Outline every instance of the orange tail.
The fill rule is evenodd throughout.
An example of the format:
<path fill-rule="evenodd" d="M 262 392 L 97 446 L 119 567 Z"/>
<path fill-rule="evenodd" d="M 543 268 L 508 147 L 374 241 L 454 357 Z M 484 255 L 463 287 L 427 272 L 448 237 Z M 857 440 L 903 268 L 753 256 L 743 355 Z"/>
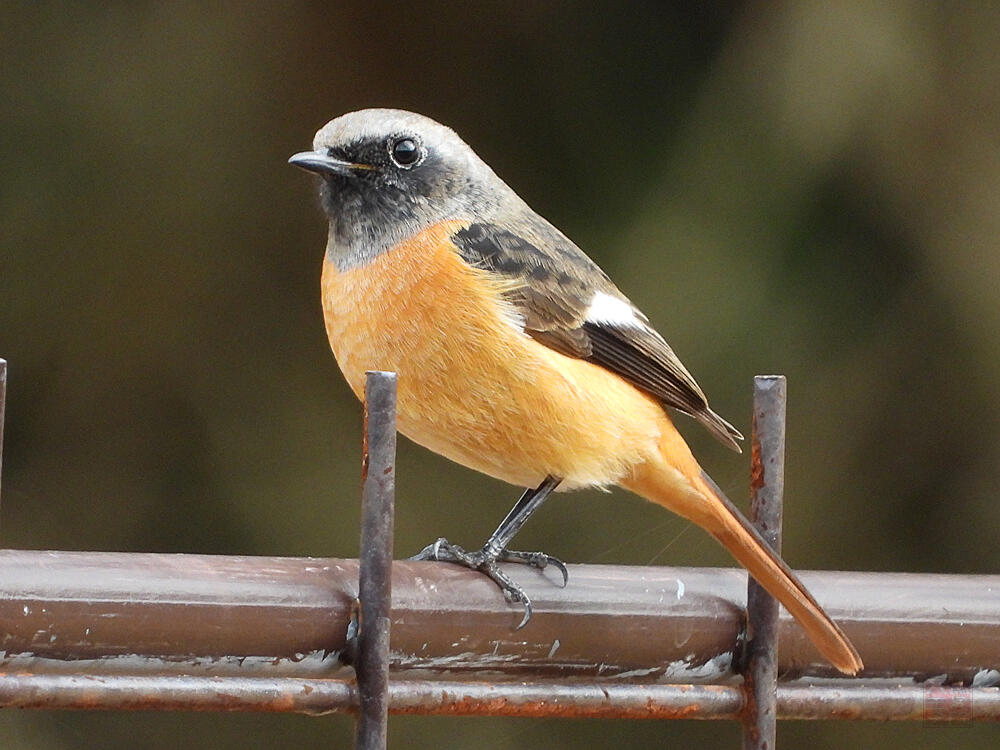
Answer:
<path fill-rule="evenodd" d="M 726 548 L 770 594 L 776 598 L 797 621 L 820 652 L 832 665 L 845 674 L 856 675 L 863 667 L 862 660 L 854 647 L 840 628 L 828 615 L 786 564 L 767 544 L 753 526 L 697 466 L 686 449 L 681 462 L 685 471 L 657 461 L 644 464 L 624 486 L 652 501 L 662 505 L 702 526 Z"/>

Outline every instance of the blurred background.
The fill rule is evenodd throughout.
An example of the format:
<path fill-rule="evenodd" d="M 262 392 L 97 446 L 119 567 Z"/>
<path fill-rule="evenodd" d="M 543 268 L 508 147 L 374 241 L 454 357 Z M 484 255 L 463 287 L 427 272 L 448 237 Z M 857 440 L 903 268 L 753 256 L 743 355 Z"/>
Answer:
<path fill-rule="evenodd" d="M 329 118 L 366 106 L 414 109 L 453 126 L 510 185 L 596 259 L 663 332 L 724 416 L 748 431 L 752 375 L 776 371 L 790 378 L 785 556 L 797 568 L 998 573 L 1000 426 L 1000 6 L 986 3 L 486 2 L 146 3 L 7 3 L 0 11 L 0 353 L 10 364 L 0 543 L 6 547 L 355 557 L 359 535 L 360 413 L 324 340 L 318 279 L 326 231 L 313 178 L 285 164 Z M 347 717 L 6 712 L 0 718 L 3 748 L 202 748 L 349 747 L 353 722 Z M 725 553 L 700 530 L 622 491 L 561 496 L 548 503 L 517 540 L 569 560 L 631 564 L 731 565 Z M 738 727 L 730 724 L 394 717 L 389 744 L 395 748 L 604 748 L 610 744 L 737 747 Z M 402 442 L 398 472 L 396 549 L 402 557 L 442 534 L 470 546 L 481 542 L 511 505 L 517 491 Z M 783 724 L 778 739 L 785 747 L 997 747 L 996 726 L 955 727 L 832 722 Z M 722 449 L 688 419 L 678 419 L 705 467 L 736 499 L 746 497 L 748 459 Z"/>

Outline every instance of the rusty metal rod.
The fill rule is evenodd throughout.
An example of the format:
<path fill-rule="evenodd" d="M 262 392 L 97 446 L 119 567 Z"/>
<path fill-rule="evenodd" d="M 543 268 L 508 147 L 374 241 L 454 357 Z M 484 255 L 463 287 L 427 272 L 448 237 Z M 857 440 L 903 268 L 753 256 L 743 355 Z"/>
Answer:
<path fill-rule="evenodd" d="M 368 372 L 365 393 L 364 457 L 360 565 L 359 576 L 360 628 L 356 667 L 360 708 L 355 741 L 356 750 L 386 750 L 388 728 L 391 583 L 392 569 L 396 442 L 396 375 L 388 372 Z"/>
<path fill-rule="evenodd" d="M 311 677 L 336 659 L 320 660 L 322 652 L 343 650 L 358 580 L 357 560 L 164 554 L 1 550 L 0 559 L 0 670 L 105 672 L 111 668 L 163 674 L 230 668 L 229 663 L 242 660 L 241 674 Z M 484 669 L 529 680 L 552 674 L 686 683 L 698 676 L 731 675 L 730 654 L 743 626 L 747 579 L 744 571 L 732 569 L 570 565 L 570 585 L 563 590 L 545 573 L 509 566 L 535 603 L 535 616 L 524 630 L 514 630 L 522 614 L 481 574 L 443 563 L 398 561 L 393 564 L 392 667 L 473 672 Z M 968 684 L 1000 669 L 1000 576 L 803 571 L 802 580 L 866 655 L 866 675 L 892 677 L 945 675 Z M 781 612 L 779 666 L 781 674 L 835 675 L 791 618 Z"/>
<path fill-rule="evenodd" d="M 786 381 L 782 375 L 754 377 L 751 449 L 751 520 L 766 542 L 780 555 L 784 472 L 786 402 L 787 398 Z M 744 671 L 744 689 L 747 694 L 746 709 L 743 716 L 742 747 L 746 750 L 774 750 L 776 743 L 778 639 L 779 604 L 754 578 L 749 578 L 747 601 L 748 639 L 746 645 L 746 667 Z"/>
<path fill-rule="evenodd" d="M 167 677 L 127 675 L 53 675 L 0 673 L 0 706 L 45 709 L 179 710 L 289 712 L 316 714 L 357 711 L 358 689 L 351 680 L 283 678 L 210 677 L 182 675 Z M 739 719 L 745 696 L 740 686 L 684 685 L 573 684 L 556 682 L 498 683 L 398 679 L 389 684 L 391 713 L 421 714 L 652 719 Z M 939 722 L 1000 721 L 1000 688 L 959 688 L 907 685 L 827 684 L 778 685 L 778 719 L 914 720 Z"/>
<path fill-rule="evenodd" d="M 4 359 L 0 359 L 0 500 L 2 500 L 2 479 L 3 457 L 4 429 L 7 376 L 7 361 Z"/>

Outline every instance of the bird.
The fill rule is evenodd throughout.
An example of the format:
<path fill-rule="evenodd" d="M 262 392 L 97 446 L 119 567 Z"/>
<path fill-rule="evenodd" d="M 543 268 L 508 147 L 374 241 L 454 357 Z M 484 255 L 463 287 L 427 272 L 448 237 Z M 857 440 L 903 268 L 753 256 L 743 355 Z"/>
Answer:
<path fill-rule="evenodd" d="M 323 314 L 328 341 L 350 389 L 363 401 L 366 370 L 388 370 L 398 374 L 398 430 L 416 443 L 463 465 L 526 490 L 481 549 L 472 552 L 441 538 L 410 559 L 455 562 L 484 573 L 524 609 L 523 627 L 531 616 L 531 600 L 498 563 L 515 562 L 537 567 L 556 566 L 567 583 L 566 565 L 546 553 L 509 550 L 514 535 L 553 491 L 620 486 L 699 525 L 720 542 L 797 621 L 821 654 L 839 671 L 854 675 L 864 667 L 856 648 L 791 570 L 702 469 L 671 419 L 668 408 L 694 418 L 724 445 L 739 452 L 740 432 L 710 408 L 704 392 L 648 318 L 575 243 L 532 209 L 450 128 L 420 114 L 394 109 L 365 109 L 335 117 L 316 133 L 311 150 L 294 154 L 288 162 L 319 176 L 320 203 L 329 223 L 321 280 Z"/>

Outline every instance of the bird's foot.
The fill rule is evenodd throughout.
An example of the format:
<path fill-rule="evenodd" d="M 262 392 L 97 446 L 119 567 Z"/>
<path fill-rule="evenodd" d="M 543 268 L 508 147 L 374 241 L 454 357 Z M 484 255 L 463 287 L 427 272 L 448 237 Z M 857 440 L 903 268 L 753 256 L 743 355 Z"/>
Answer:
<path fill-rule="evenodd" d="M 568 581 L 568 570 L 561 560 L 541 552 L 526 552 L 494 548 L 488 544 L 478 551 L 470 552 L 444 538 L 440 538 L 409 559 L 424 561 L 442 561 L 461 565 L 481 572 L 491 579 L 503 591 L 505 598 L 509 601 L 522 604 L 524 608 L 524 616 L 516 629 L 522 629 L 532 617 L 532 604 L 530 599 L 521 587 L 499 568 L 498 562 L 509 562 L 523 564 L 541 570 L 551 565 L 559 570 L 562 575 L 564 588 Z"/>

